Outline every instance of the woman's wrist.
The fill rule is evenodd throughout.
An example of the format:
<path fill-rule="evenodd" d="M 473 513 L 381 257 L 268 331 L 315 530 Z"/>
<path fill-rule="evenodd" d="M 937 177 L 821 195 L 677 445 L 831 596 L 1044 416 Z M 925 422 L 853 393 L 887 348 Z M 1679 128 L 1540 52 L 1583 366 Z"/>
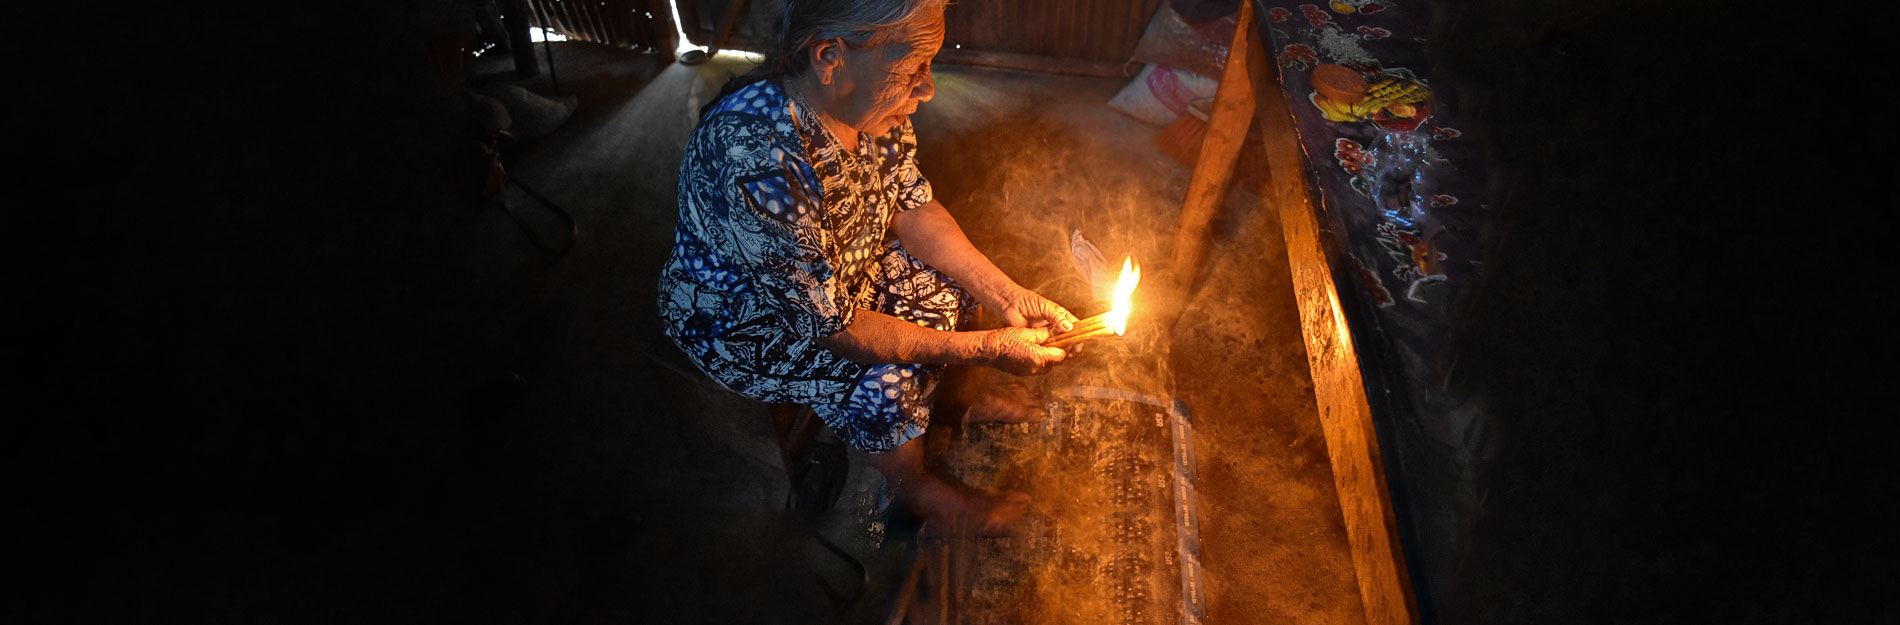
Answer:
<path fill-rule="evenodd" d="M 979 281 L 972 290 L 979 302 L 993 308 L 1000 308 L 1010 301 L 1017 290 L 1024 288 L 1000 272 L 986 280 Z"/>
<path fill-rule="evenodd" d="M 997 350 L 993 340 L 996 330 L 975 330 L 957 332 L 953 334 L 959 347 L 959 364 L 972 365 L 988 365 L 995 359 Z"/>

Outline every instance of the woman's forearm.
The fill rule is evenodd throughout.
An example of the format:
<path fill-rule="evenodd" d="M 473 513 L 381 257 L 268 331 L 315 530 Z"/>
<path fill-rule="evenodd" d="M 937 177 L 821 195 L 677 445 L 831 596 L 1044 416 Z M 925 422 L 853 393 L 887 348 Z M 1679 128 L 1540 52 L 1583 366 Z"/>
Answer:
<path fill-rule="evenodd" d="M 868 310 L 858 309 L 851 324 L 835 335 L 816 340 L 819 345 L 855 362 L 870 364 L 985 364 L 987 360 L 982 332 L 951 332 L 937 330 L 906 322 L 886 314 Z"/>
<path fill-rule="evenodd" d="M 850 325 L 833 336 L 818 339 L 817 344 L 855 362 L 866 364 L 951 364 L 988 366 L 1016 375 L 1028 375 L 1040 372 L 1066 358 L 1066 350 L 1040 345 L 1051 335 L 1048 328 L 1007 327 L 991 330 L 957 332 L 941 331 L 916 325 L 882 313 L 859 309 Z"/>
<path fill-rule="evenodd" d="M 906 252 L 952 278 L 983 300 L 994 301 L 1018 285 L 1004 273 L 972 244 L 955 220 L 941 204 L 933 200 L 926 205 L 900 213 L 895 217 L 892 226 Z"/>

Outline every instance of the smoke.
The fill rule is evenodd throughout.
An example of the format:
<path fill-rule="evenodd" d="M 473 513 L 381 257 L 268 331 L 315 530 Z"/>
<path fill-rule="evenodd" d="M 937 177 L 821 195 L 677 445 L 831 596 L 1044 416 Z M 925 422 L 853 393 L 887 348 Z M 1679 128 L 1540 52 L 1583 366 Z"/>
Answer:
<path fill-rule="evenodd" d="M 1190 172 L 1153 145 L 1154 128 L 1105 108 L 1121 81 L 1016 73 L 974 68 L 946 67 L 938 69 L 936 98 L 912 118 L 919 132 L 919 166 L 977 248 L 1019 283 L 1062 304 L 1081 318 L 1102 312 L 1111 307 L 1077 263 L 1072 240 L 1079 233 L 1117 273 L 1125 256 L 1149 267 L 1163 259 Z M 1080 385 L 1116 388 L 1164 397 L 1172 396 L 1165 331 L 1142 311 L 1154 309 L 1156 289 L 1136 290 L 1128 334 L 1093 340 L 1071 361 L 1036 380 L 1046 393 Z"/>

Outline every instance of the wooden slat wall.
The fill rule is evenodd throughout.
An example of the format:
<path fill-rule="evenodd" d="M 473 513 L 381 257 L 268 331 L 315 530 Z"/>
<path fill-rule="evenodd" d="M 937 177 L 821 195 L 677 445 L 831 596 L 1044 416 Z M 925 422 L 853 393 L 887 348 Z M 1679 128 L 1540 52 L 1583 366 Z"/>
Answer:
<path fill-rule="evenodd" d="M 668 5 L 665 0 L 527 0 L 530 8 L 532 26 L 552 29 L 573 40 L 595 42 L 643 51 L 657 51 L 672 54 L 669 42 L 677 37 L 673 33 Z"/>
<path fill-rule="evenodd" d="M 1128 61 L 1155 10 L 1165 0 L 954 0 L 946 12 L 947 30 L 945 46 L 938 58 L 939 63 L 999 66 L 1034 71 L 1122 77 L 1124 63 Z M 691 43 L 707 45 L 729 0 L 680 0 L 681 27 Z M 721 48 L 757 49 L 767 34 L 759 31 L 780 11 L 780 0 L 748 0 L 745 4 L 747 18 L 738 25 Z"/>
<path fill-rule="evenodd" d="M 1150 17 L 1163 0 L 956 0 L 946 12 L 947 23 L 946 50 L 961 44 L 963 50 L 1025 54 L 1118 64 L 1129 60 Z"/>

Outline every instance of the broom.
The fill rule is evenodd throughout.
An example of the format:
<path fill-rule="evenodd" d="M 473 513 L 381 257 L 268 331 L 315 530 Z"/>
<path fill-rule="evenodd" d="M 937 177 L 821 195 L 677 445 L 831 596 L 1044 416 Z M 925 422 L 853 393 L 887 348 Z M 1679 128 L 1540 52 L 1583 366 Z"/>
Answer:
<path fill-rule="evenodd" d="M 1192 102 L 1185 113 L 1176 120 L 1158 131 L 1153 140 L 1156 146 L 1172 158 L 1191 168 L 1196 166 L 1208 125 L 1209 113 L 1205 108 L 1211 107 L 1213 98 L 1203 98 Z M 1253 138 L 1260 130 L 1257 124 L 1249 128 L 1249 138 L 1243 145 L 1236 162 L 1233 184 L 1256 193 L 1264 193 L 1265 170 L 1261 163 L 1263 157 L 1258 149 L 1259 142 Z"/>
<path fill-rule="evenodd" d="M 1213 98 L 1202 98 L 1190 102 L 1186 111 L 1178 119 L 1163 127 L 1153 138 L 1154 144 L 1164 153 L 1191 168 L 1196 164 L 1208 124 L 1209 114 L 1202 108 L 1211 106 Z"/>

